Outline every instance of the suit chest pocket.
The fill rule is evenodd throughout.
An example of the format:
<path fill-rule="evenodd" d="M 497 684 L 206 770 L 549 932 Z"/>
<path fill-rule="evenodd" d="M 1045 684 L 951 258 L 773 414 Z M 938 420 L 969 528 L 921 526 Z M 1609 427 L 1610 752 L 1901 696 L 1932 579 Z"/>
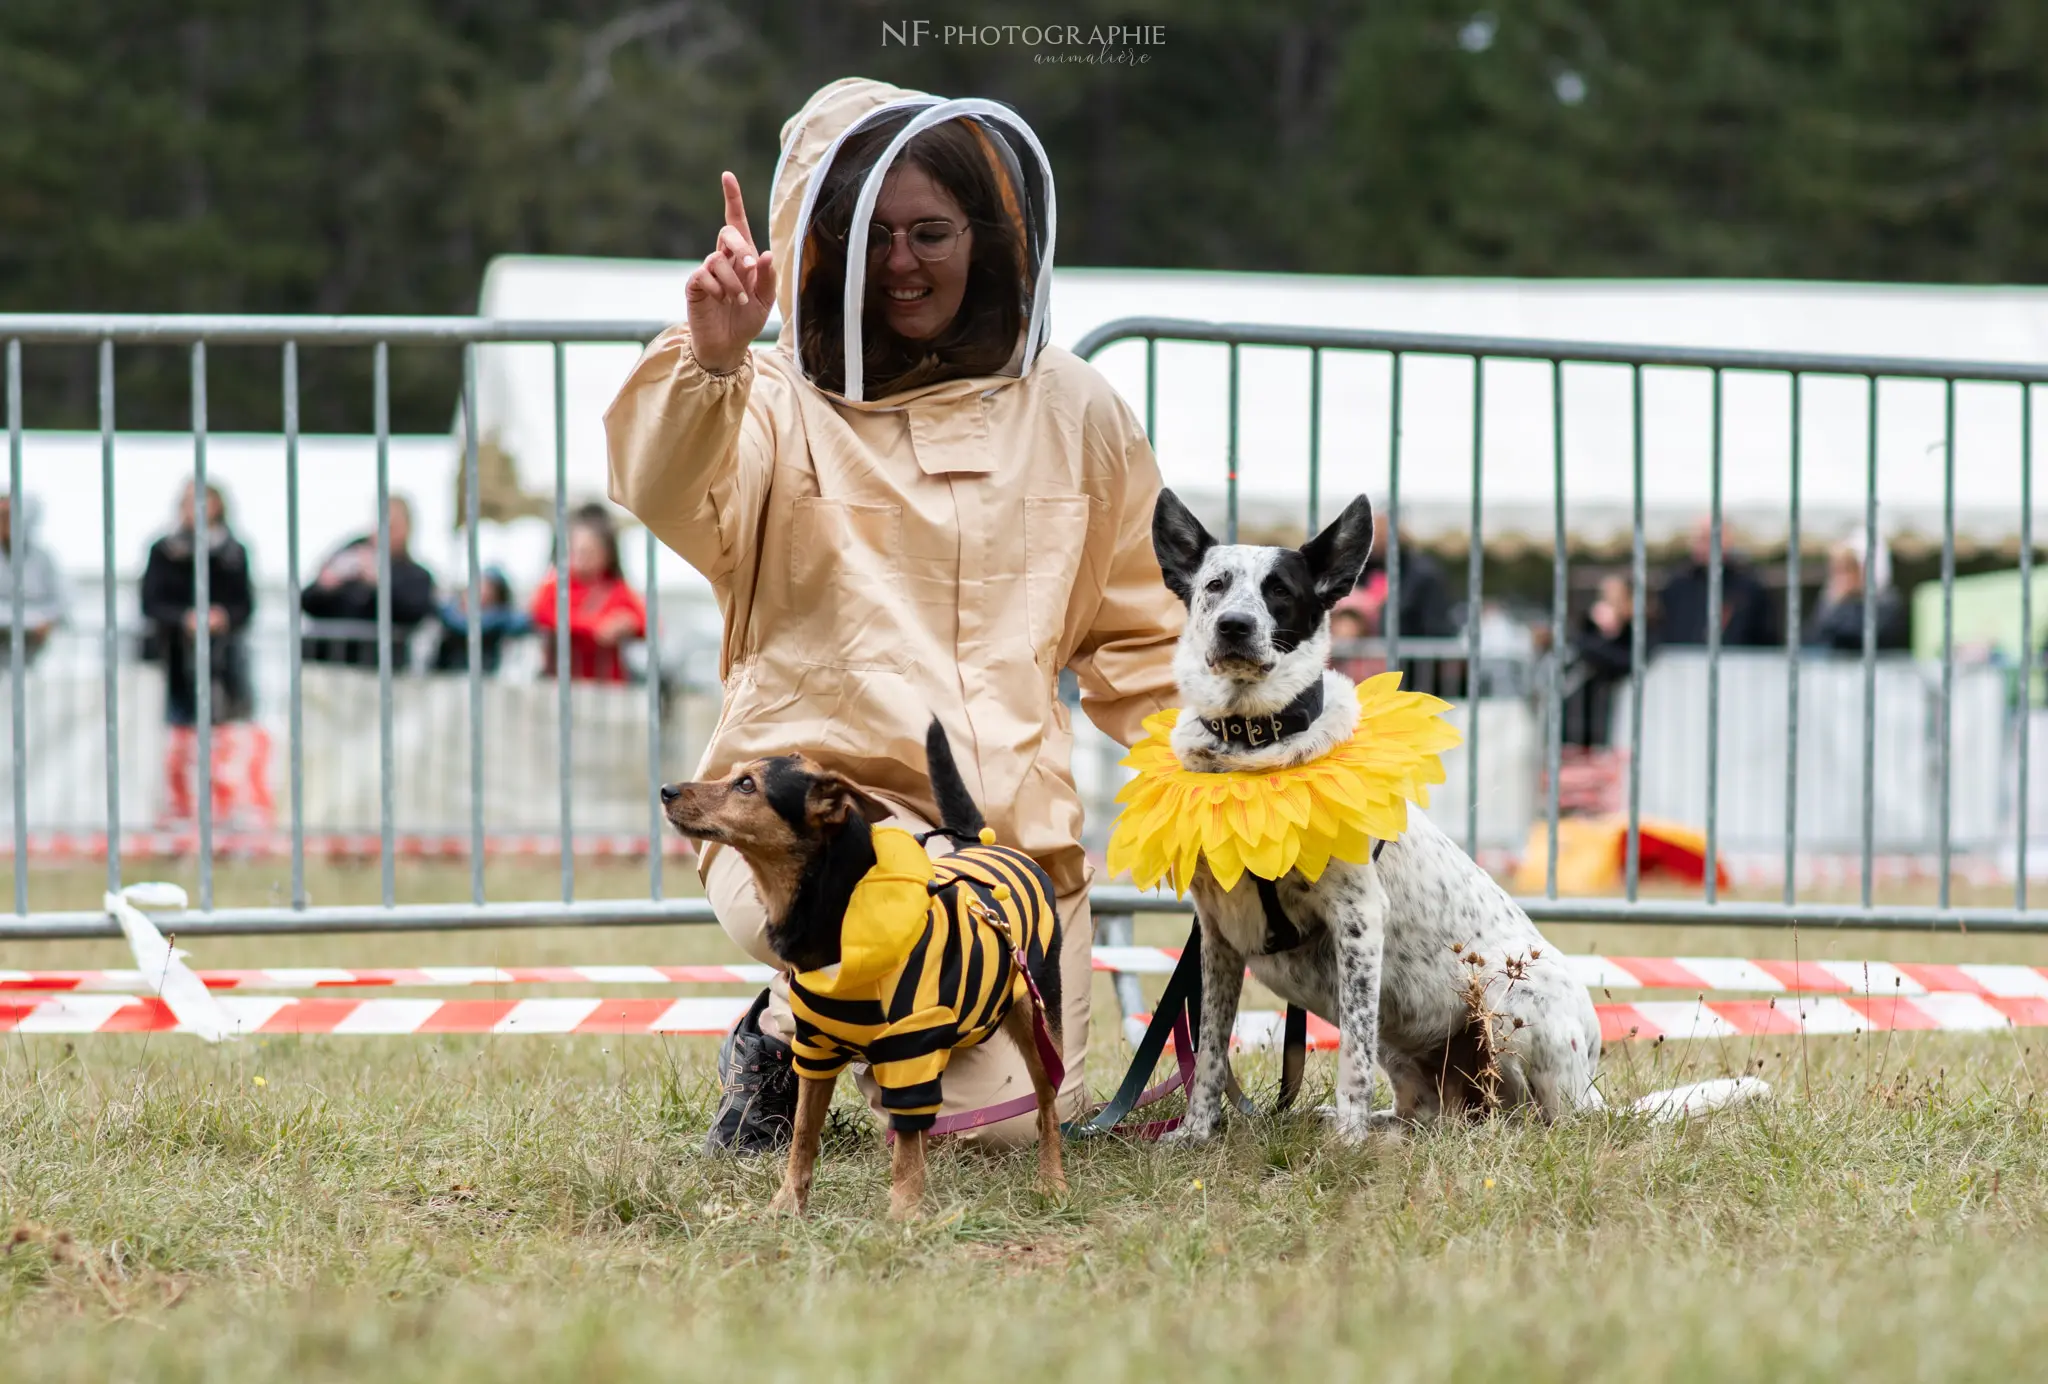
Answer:
<path fill-rule="evenodd" d="M 812 497 L 798 500 L 793 509 L 793 540 L 785 615 L 801 632 L 799 658 L 807 666 L 901 671 L 909 655 L 901 635 L 910 612 L 901 576 L 902 509 L 896 504 L 851 502 Z"/>

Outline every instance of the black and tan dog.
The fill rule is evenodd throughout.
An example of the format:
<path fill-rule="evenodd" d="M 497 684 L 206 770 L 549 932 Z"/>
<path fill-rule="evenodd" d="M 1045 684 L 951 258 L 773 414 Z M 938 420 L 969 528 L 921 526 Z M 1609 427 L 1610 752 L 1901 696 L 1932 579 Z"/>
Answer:
<path fill-rule="evenodd" d="M 790 1163 L 772 1209 L 805 1211 L 825 1115 L 839 1074 L 851 1060 L 868 1062 L 894 1133 L 891 1215 L 913 1215 L 924 1198 L 926 1138 L 940 1107 L 942 1076 L 951 1053 L 1003 1032 L 1023 1053 L 1037 1100 L 1040 1180 L 1053 1192 L 1065 1188 L 1055 1101 L 1061 1008 L 1059 919 L 1050 878 L 1028 856 L 996 845 L 955 764 L 942 726 L 935 718 L 927 736 L 928 770 L 942 823 L 937 830 L 963 846 L 933 861 L 918 836 L 880 824 L 892 811 L 846 779 L 799 754 L 754 760 L 720 780 L 667 785 L 661 791 L 669 821 L 683 836 L 731 847 L 747 862 L 767 911 L 766 942 L 790 974 L 789 997 L 797 1028 L 792 1043 L 799 1090 Z M 1052 1051 L 1041 1052 L 1031 1015 L 1039 1004 Z"/>

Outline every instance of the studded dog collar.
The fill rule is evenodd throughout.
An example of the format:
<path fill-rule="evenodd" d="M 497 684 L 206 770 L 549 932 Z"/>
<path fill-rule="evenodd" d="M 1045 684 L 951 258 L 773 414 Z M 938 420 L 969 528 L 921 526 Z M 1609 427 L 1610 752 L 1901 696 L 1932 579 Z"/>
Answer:
<path fill-rule="evenodd" d="M 1231 746 L 1252 749 L 1268 747 L 1290 736 L 1305 732 L 1322 714 L 1324 707 L 1323 680 L 1319 677 L 1312 685 L 1276 714 L 1267 716 L 1236 716 L 1203 718 L 1203 724 L 1215 738 Z"/>

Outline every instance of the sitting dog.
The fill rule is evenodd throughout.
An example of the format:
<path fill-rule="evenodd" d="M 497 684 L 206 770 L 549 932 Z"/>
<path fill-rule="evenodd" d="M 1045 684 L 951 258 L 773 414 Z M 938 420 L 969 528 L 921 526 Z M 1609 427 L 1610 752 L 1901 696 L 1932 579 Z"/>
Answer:
<path fill-rule="evenodd" d="M 799 1086 L 790 1162 L 771 1209 L 805 1212 L 823 1124 L 838 1075 L 851 1060 L 868 1062 L 893 1132 L 891 1215 L 901 1219 L 919 1209 L 925 1188 L 926 1135 L 941 1105 L 942 1077 L 950 1054 L 1002 1032 L 1022 1050 L 1038 1104 L 1039 1177 L 1051 1192 L 1065 1189 L 1055 1102 L 1061 1016 L 1061 928 L 1052 881 L 1022 853 L 996 845 L 956 766 L 942 725 L 934 718 L 927 736 L 928 769 L 942 824 L 935 832 L 969 844 L 934 862 L 918 838 L 896 827 L 872 827 L 892 812 L 846 779 L 798 754 L 755 760 L 719 781 L 665 785 L 660 792 L 669 821 L 685 837 L 728 845 L 748 863 L 767 909 L 767 943 L 791 974 L 789 999 L 798 1026 L 792 1045 Z M 1047 1053 L 1038 1047 L 1032 1011 L 1040 1012 L 1051 1041 Z"/>
<path fill-rule="evenodd" d="M 1395 1122 L 1416 1122 L 1529 1105 L 1547 1119 L 1603 1104 L 1594 1084 L 1601 1051 L 1600 1025 L 1591 998 L 1513 899 L 1419 810 L 1409 810 L 1406 831 L 1355 863 L 1333 857 L 1313 882 L 1297 869 L 1270 883 L 1246 873 L 1225 890 L 1203 859 L 1191 881 L 1202 941 L 1201 1031 L 1205 1036 L 1180 1140 L 1203 1141 L 1218 1130 L 1229 1073 L 1228 1052 L 1245 970 L 1278 995 L 1336 1025 L 1342 1041 L 1335 1117 L 1340 1135 L 1355 1141 L 1371 1129 L 1375 1062 L 1392 1078 Z M 1314 761 L 1352 740 L 1360 714 L 1354 683 L 1329 668 L 1328 611 L 1351 589 L 1371 552 L 1374 518 L 1363 495 L 1301 549 L 1219 544 L 1169 489 L 1154 507 L 1153 544 L 1166 584 L 1189 609 L 1174 665 L 1183 705 L 1170 745 L 1182 768 L 1200 773 L 1281 768 Z M 1638 1108 L 1670 1118 L 1761 1093 L 1762 1083 L 1743 1078 L 1658 1094 Z"/>

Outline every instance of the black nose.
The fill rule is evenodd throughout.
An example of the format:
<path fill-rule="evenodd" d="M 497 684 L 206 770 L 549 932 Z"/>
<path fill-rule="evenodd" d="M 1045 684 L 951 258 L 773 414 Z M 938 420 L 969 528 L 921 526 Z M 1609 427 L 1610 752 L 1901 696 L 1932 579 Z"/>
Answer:
<path fill-rule="evenodd" d="M 661 801 L 665 804 L 670 804 L 681 795 L 682 789 L 680 785 L 674 784 L 663 784 L 659 790 Z"/>
<path fill-rule="evenodd" d="M 1216 621 L 1216 630 L 1219 637 L 1230 642 L 1244 642 L 1250 639 L 1254 631 L 1254 623 L 1249 617 L 1238 615 L 1225 615 Z"/>

